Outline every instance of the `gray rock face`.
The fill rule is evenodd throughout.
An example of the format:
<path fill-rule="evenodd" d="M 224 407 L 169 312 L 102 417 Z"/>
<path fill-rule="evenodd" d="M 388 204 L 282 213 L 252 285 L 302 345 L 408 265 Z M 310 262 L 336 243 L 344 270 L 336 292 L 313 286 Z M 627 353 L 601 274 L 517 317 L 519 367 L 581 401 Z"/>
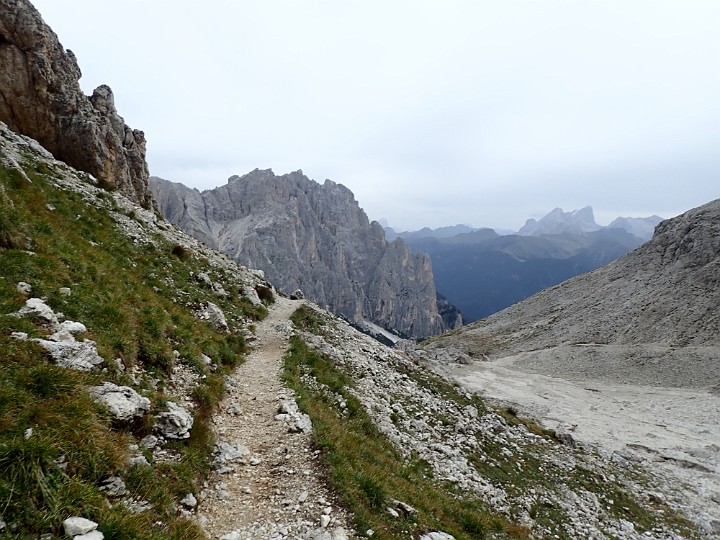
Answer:
<path fill-rule="evenodd" d="M 396 330 L 410 337 L 425 337 L 439 333 L 448 328 L 439 315 L 430 259 L 425 254 L 412 254 L 402 239 L 387 243 L 381 226 L 376 222 L 371 223 L 348 189 L 327 179 L 321 186 L 298 171 L 278 177 L 270 170 L 256 170 L 242 177 L 232 176 L 226 186 L 203 192 L 157 178 L 151 178 L 151 187 L 163 213 L 168 220 L 212 247 L 216 248 L 249 267 L 262 269 L 276 287 L 287 292 L 301 289 L 306 297 L 355 322 L 367 319 L 383 327 Z"/>
<path fill-rule="evenodd" d="M 83 94 L 78 83 L 81 73 L 73 52 L 63 49 L 54 32 L 45 24 L 37 10 L 26 0 L 0 0 L 0 86 L 0 118 L 12 130 L 34 138 L 57 158 L 80 170 L 87 172 L 115 187 L 135 201 L 145 206 L 154 204 L 148 186 L 148 167 L 145 158 L 145 140 L 143 132 L 129 128 L 117 113 L 111 89 L 103 84 L 89 97 Z"/>

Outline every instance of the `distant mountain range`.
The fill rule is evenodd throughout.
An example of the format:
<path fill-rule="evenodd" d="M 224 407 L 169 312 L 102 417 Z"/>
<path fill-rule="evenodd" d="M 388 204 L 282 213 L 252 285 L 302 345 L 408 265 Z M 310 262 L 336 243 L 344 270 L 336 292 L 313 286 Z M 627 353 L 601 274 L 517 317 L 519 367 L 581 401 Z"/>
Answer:
<path fill-rule="evenodd" d="M 430 254 L 437 290 L 462 311 L 465 322 L 478 320 L 524 299 L 541 290 L 601 266 L 638 247 L 652 236 L 653 228 L 663 219 L 657 216 L 642 218 L 618 218 L 605 228 L 595 222 L 592 207 L 588 207 L 568 213 L 558 207 L 540 220 L 529 219 L 517 234 L 500 235 L 490 228 L 477 229 L 464 225 L 398 233 L 389 228 L 385 229 L 387 238 L 402 237 L 413 250 Z"/>

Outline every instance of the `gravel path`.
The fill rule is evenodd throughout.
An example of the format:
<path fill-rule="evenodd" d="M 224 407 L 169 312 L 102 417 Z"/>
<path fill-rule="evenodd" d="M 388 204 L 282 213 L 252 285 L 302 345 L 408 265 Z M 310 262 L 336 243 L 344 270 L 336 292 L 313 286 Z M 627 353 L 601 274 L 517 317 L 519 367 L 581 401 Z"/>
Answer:
<path fill-rule="evenodd" d="M 346 512 L 337 505 L 334 497 L 324 482 L 322 469 L 316 465 L 317 454 L 311 447 L 310 435 L 301 430 L 309 425 L 307 417 L 295 411 L 293 393 L 281 382 L 282 357 L 287 348 L 293 325 L 287 319 L 301 303 L 278 297 L 267 318 L 257 325 L 255 349 L 227 380 L 228 392 L 217 415 L 213 419 L 219 451 L 213 474 L 199 499 L 198 516 L 210 538 L 229 540 L 258 539 L 346 539 L 350 521 Z M 289 413 L 278 416 L 284 404 Z"/>

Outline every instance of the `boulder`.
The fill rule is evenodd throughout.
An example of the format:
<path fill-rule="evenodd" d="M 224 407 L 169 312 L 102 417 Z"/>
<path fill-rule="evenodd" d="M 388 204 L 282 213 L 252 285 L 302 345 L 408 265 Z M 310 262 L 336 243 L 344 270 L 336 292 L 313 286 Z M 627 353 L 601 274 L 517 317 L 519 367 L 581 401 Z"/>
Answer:
<path fill-rule="evenodd" d="M 82 517 L 76 516 L 67 518 L 63 522 L 63 527 L 66 535 L 73 537 L 78 535 L 82 535 L 90 532 L 94 530 L 98 527 L 97 523 Z"/>
<path fill-rule="evenodd" d="M 296 289 L 291 293 L 290 298 L 292 300 L 300 300 L 304 299 L 304 294 L 302 290 L 298 288 L 299 289 Z"/>
<path fill-rule="evenodd" d="M 247 286 L 243 290 L 242 294 L 244 298 L 246 298 L 250 301 L 253 306 L 258 306 L 262 304 L 262 302 L 255 288 Z"/>
<path fill-rule="evenodd" d="M 45 301 L 39 298 L 29 298 L 23 307 L 11 315 L 22 318 L 29 318 L 37 320 L 42 324 L 54 329 L 60 324 L 55 313 L 45 302 Z"/>
<path fill-rule="evenodd" d="M 168 401 L 167 404 L 168 411 L 157 414 L 155 426 L 156 430 L 163 436 L 170 439 L 182 439 L 189 438 L 191 429 L 193 424 L 193 418 L 189 411 L 173 402 Z"/>
<path fill-rule="evenodd" d="M 117 422 L 129 422 L 146 414 L 150 409 L 151 404 L 149 399 L 139 394 L 133 389 L 127 386 L 118 386 L 110 382 L 106 382 L 99 386 L 91 387 L 89 390 L 93 398 L 96 402 L 101 403 L 107 407 L 113 420 Z"/>
<path fill-rule="evenodd" d="M 90 371 L 96 368 L 105 361 L 98 353 L 95 341 L 85 340 L 81 343 L 74 340 L 58 342 L 40 339 L 36 339 L 35 341 L 49 352 L 58 366 L 81 371 Z"/>
<path fill-rule="evenodd" d="M 212 324 L 219 330 L 225 332 L 229 331 L 229 327 L 224 313 L 220 307 L 211 302 L 207 302 L 198 313 L 198 315 L 201 319 L 209 321 Z"/>

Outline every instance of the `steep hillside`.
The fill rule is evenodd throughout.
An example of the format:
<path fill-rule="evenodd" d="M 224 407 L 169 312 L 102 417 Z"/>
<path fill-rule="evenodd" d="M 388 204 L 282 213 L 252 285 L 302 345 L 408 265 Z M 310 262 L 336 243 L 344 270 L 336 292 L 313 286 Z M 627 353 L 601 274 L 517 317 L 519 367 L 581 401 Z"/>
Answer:
<path fill-rule="evenodd" d="M 500 236 L 490 229 L 480 229 L 470 233 L 460 234 L 449 238 L 407 237 L 406 240 L 413 250 L 426 253 L 431 257 L 436 286 L 439 292 L 460 309 L 466 321 L 474 321 L 497 312 L 532 295 L 541 290 L 604 265 L 643 243 L 640 239 L 620 229 L 602 229 L 594 232 L 579 234 L 568 233 L 536 236 L 504 235 Z"/>
<path fill-rule="evenodd" d="M 309 299 L 361 325 L 365 319 L 408 337 L 426 337 L 456 326 L 456 319 L 445 322 L 439 313 L 430 259 L 425 255 L 411 253 L 402 239 L 386 243 L 381 225 L 369 221 L 348 188 L 327 180 L 322 186 L 306 177 L 299 171 L 278 177 L 271 171 L 256 170 L 241 177 L 232 176 L 227 185 L 200 193 L 182 185 L 155 178 L 150 181 L 162 212 L 168 220 L 207 244 L 248 266 L 263 269 L 276 287 L 289 293 L 299 288 Z"/>
<path fill-rule="evenodd" d="M 57 158 L 80 170 L 87 172 L 146 207 L 154 204 L 148 188 L 148 167 L 145 160 L 146 146 L 143 132 L 129 128 L 116 112 L 112 90 L 104 84 L 96 89 L 91 97 L 84 95 L 78 83 L 82 73 L 71 50 L 64 50 L 56 35 L 43 21 L 39 13 L 28 0 L 0 0 L 0 112 L 0 119 L 15 131 L 29 136 L 38 141 Z"/>
<path fill-rule="evenodd" d="M 33 140 L 15 135 L 0 122 L 0 381 L 0 537 L 36 538 L 42 534 L 62 535 L 64 519 L 77 515 L 96 521 L 107 538 L 201 538 L 202 530 L 189 519 L 189 507 L 179 503 L 190 493 L 199 493 L 208 471 L 214 446 L 210 418 L 223 392 L 226 377 L 244 357 L 251 326 L 268 313 L 254 292 L 264 284 L 263 274 L 250 272 L 205 247 L 118 193 L 96 187 L 90 177 L 56 160 Z"/>

